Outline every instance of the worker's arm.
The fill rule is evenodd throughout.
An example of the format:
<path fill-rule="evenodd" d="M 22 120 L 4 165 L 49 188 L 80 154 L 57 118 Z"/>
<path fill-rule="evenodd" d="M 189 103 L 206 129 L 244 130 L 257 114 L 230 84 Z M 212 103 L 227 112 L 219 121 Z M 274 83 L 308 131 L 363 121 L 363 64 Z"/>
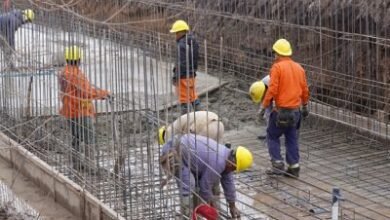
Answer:
<path fill-rule="evenodd" d="M 301 84 L 302 91 L 302 95 L 301 100 L 302 98 L 302 103 L 303 105 L 307 105 L 309 100 L 309 90 L 306 77 L 305 71 L 302 68 L 303 74 L 303 78 Z"/>
<path fill-rule="evenodd" d="M 221 179 L 221 184 L 223 188 L 225 197 L 228 203 L 234 203 L 236 200 L 236 193 L 234 181 L 233 172 L 229 172 L 228 174 L 222 174 Z"/>
<path fill-rule="evenodd" d="M 221 184 L 224 190 L 225 197 L 229 205 L 229 209 L 232 217 L 235 218 L 240 217 L 239 211 L 238 210 L 235 205 L 236 197 L 236 191 L 234 181 L 233 172 L 230 172 L 226 174 L 222 174 L 221 179 Z"/>
<path fill-rule="evenodd" d="M 265 109 L 269 106 L 270 106 L 272 99 L 277 95 L 279 87 L 279 85 L 280 71 L 278 66 L 274 64 L 271 69 L 270 74 L 270 80 L 268 88 L 262 104 L 263 108 Z"/>
<path fill-rule="evenodd" d="M 75 86 L 77 88 L 78 94 L 78 98 L 89 99 L 89 100 L 94 99 L 102 99 L 106 98 L 109 94 L 109 92 L 105 90 L 99 89 L 94 88 L 89 82 L 87 78 L 84 76 L 85 75 L 81 73 L 76 75 L 72 75 L 72 82 Z"/>

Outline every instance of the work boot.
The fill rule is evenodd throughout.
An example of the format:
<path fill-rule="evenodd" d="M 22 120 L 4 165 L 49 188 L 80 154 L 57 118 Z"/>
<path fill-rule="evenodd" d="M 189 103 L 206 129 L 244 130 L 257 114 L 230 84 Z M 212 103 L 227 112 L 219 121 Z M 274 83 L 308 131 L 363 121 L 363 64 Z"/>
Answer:
<path fill-rule="evenodd" d="M 289 166 L 285 174 L 286 177 L 297 178 L 299 177 L 300 168 L 299 166 L 295 167 L 293 167 Z"/>
<path fill-rule="evenodd" d="M 272 168 L 267 170 L 266 173 L 268 175 L 284 175 L 282 174 L 286 171 L 284 171 L 284 163 L 281 161 L 272 161 Z"/>

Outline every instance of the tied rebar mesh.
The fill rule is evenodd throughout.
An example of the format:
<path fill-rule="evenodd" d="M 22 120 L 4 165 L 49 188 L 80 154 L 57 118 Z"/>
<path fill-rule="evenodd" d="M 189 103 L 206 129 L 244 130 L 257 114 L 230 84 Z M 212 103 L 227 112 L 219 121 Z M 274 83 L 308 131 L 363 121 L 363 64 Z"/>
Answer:
<path fill-rule="evenodd" d="M 103 201 L 127 219 L 160 219 L 181 218 L 179 194 L 173 180 L 162 190 L 160 184 L 162 177 L 158 162 L 161 146 L 156 145 L 156 131 L 160 126 L 169 124 L 180 115 L 180 108 L 172 107 L 177 103 L 171 79 L 177 51 L 174 38 L 167 32 L 175 19 L 186 19 L 200 44 L 200 70 L 198 76 L 198 90 L 221 87 L 217 94 L 206 94 L 204 108 L 217 113 L 231 130 L 238 130 L 255 118 L 255 108 L 244 95 L 252 82 L 267 74 L 273 61 L 271 46 L 277 38 L 286 38 L 293 44 L 294 58 L 305 68 L 310 86 L 311 96 L 310 110 L 314 118 L 305 123 L 301 135 L 301 148 L 306 160 L 310 181 L 304 179 L 297 185 L 284 180 L 268 179 L 257 166 L 251 172 L 242 174 L 237 178 L 238 202 L 244 218 L 253 219 L 270 217 L 299 219 L 311 210 L 320 210 L 323 215 L 329 215 L 330 198 L 327 184 L 347 185 L 352 198 L 368 197 L 370 204 L 387 209 L 389 178 L 381 174 L 388 168 L 390 91 L 389 80 L 389 47 L 388 6 L 381 1 L 332 1 L 328 0 L 306 1 L 260 1 L 256 0 L 234 1 L 155 1 L 151 0 L 115 1 L 52 1 L 15 0 L 11 7 L 15 9 L 32 8 L 36 14 L 36 20 L 19 28 L 15 34 L 16 46 L 11 53 L 3 43 L 0 66 L 0 90 L 1 130 L 32 152 Z M 58 79 L 64 68 L 64 48 L 73 45 L 79 46 L 83 54 L 80 68 L 94 88 L 108 90 L 112 98 L 91 102 L 98 115 L 86 120 L 76 121 L 73 132 L 78 134 L 79 148 L 72 147 L 72 123 L 59 113 L 63 104 Z M 357 201 L 347 199 L 340 209 L 351 219 L 387 218 L 390 214 L 375 208 L 366 207 Z M 255 133 L 245 135 L 230 135 L 231 143 L 250 145 L 261 166 L 268 158 L 266 151 L 250 139 Z M 223 218 L 227 217 L 228 209 L 223 205 L 221 209 Z M 336 166 L 326 164 L 326 157 Z M 77 167 L 72 159 L 79 161 Z M 314 217 L 321 220 L 321 214 Z"/>
<path fill-rule="evenodd" d="M 11 189 L 2 182 L 0 182 L 0 219 L 24 219 L 28 220 L 33 219 L 40 220 L 39 213 L 28 205 L 26 202 L 20 199 L 16 196 L 14 194 Z"/>

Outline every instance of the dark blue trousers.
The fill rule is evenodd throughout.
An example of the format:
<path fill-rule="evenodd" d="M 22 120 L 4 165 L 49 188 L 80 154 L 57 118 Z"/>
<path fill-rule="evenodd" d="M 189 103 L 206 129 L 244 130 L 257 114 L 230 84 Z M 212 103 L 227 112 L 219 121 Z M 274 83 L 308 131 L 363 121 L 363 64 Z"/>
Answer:
<path fill-rule="evenodd" d="M 284 160 L 281 154 L 281 147 L 280 138 L 283 134 L 285 136 L 286 156 L 286 160 L 287 164 L 292 165 L 299 163 L 299 158 L 300 158 L 299 154 L 298 135 L 298 131 L 300 124 L 301 116 L 300 111 L 294 112 L 294 125 L 290 127 L 286 128 L 282 128 L 278 127 L 276 123 L 277 117 L 277 112 L 273 111 L 270 116 L 269 123 L 267 129 L 267 143 L 270 156 L 272 161 L 278 161 L 283 162 Z"/>

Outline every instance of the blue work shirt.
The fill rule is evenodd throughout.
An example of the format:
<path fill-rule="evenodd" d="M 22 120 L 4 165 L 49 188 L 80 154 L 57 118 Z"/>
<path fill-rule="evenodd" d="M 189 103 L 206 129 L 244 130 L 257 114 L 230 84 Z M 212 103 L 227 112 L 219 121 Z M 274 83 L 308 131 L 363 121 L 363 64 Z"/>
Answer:
<path fill-rule="evenodd" d="M 232 151 L 223 145 L 218 143 L 212 139 L 203 136 L 191 134 L 186 134 L 180 137 L 180 147 L 182 158 L 182 162 L 181 171 L 178 177 L 182 186 L 181 191 L 182 195 L 189 195 L 192 186 L 190 179 L 190 172 L 193 176 L 196 184 L 200 189 L 199 194 L 206 202 L 212 201 L 213 195 L 212 190 L 212 186 L 220 182 L 224 190 L 225 197 L 228 202 L 235 202 L 236 198 L 236 193 L 234 181 L 233 172 L 225 172 L 227 160 Z M 170 150 L 175 148 L 172 143 L 172 139 L 163 146 L 162 155 L 166 154 Z"/>
<path fill-rule="evenodd" d="M 1 37 L 5 38 L 6 41 L 12 49 L 15 49 L 15 33 L 19 27 L 23 25 L 26 22 L 23 22 L 23 12 L 19 10 L 14 10 L 10 12 L 0 16 L 0 33 Z"/>

